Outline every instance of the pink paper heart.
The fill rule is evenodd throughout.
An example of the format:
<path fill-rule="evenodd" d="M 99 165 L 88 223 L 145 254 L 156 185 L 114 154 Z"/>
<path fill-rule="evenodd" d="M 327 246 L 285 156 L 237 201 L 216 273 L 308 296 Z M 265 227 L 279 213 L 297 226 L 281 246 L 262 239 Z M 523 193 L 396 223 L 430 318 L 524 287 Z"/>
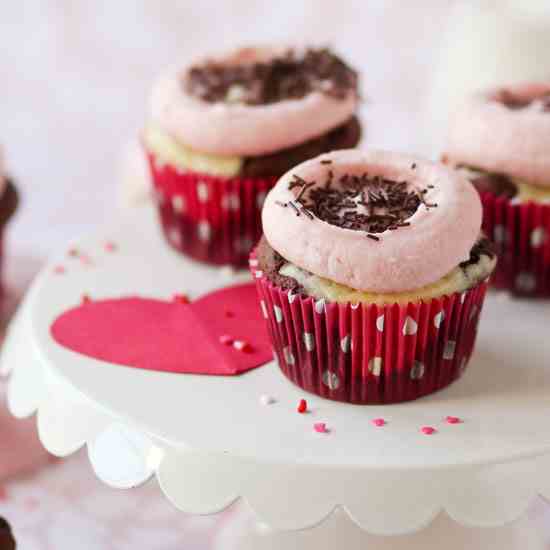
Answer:
<path fill-rule="evenodd" d="M 50 331 L 55 341 L 66 348 L 87 356 L 114 364 L 156 371 L 216 375 L 236 375 L 257 367 L 269 361 L 273 356 L 264 321 L 261 316 L 255 286 L 248 283 L 216 291 L 188 304 L 176 300 L 172 302 L 136 297 L 90 301 L 63 313 L 51 324 Z M 244 351 L 219 340 L 228 335 L 238 342 L 245 342 L 250 346 Z"/>

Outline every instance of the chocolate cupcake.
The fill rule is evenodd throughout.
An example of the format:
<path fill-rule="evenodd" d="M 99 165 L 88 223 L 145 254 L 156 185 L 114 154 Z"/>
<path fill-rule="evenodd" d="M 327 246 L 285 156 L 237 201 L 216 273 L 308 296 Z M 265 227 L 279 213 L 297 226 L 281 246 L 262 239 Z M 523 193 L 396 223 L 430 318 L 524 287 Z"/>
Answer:
<path fill-rule="evenodd" d="M 18 194 L 12 179 L 8 175 L 6 172 L 2 152 L 0 148 L 0 263 L 3 256 L 3 236 L 5 227 L 16 211 L 19 201 Z M 0 283 L 0 293 L 3 291 Z"/>
<path fill-rule="evenodd" d="M 162 225 L 168 242 L 176 249 L 196 259 L 214 264 L 246 265 L 251 248 L 261 235 L 260 212 L 266 194 L 278 178 L 293 166 L 327 151 L 354 147 L 360 139 L 360 124 L 355 115 L 358 103 L 358 78 L 355 71 L 328 49 L 273 48 L 245 48 L 220 56 L 197 61 L 160 79 L 153 91 L 150 120 L 143 134 L 143 141 L 149 158 Z"/>
<path fill-rule="evenodd" d="M 468 180 L 445 166 L 405 155 L 387 152 L 350 150 L 326 154 L 301 164 L 284 175 L 267 197 L 262 214 L 264 235 L 250 261 L 280 368 L 287 377 L 302 388 L 327 398 L 354 403 L 392 403 L 414 399 L 445 387 L 462 374 L 472 353 L 488 279 L 497 261 L 489 242 L 481 234 L 482 209 L 478 195 Z"/>
<path fill-rule="evenodd" d="M 550 297 L 550 83 L 532 83 L 488 90 L 469 97 L 453 117 L 443 159 L 469 178 L 481 195 L 484 210 L 483 227 L 487 235 L 493 240 L 499 256 L 499 263 L 493 280 L 495 287 L 508 290 L 517 295 Z"/>

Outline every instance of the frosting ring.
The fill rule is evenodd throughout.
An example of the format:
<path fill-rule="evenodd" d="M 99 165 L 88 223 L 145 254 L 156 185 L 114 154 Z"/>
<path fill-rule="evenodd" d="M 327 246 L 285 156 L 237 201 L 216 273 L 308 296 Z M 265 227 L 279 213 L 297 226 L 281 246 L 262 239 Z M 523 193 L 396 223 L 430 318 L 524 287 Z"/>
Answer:
<path fill-rule="evenodd" d="M 550 91 L 550 83 L 529 83 L 490 90 L 472 95 L 456 112 L 451 121 L 446 150 L 446 155 L 451 162 L 458 164 L 465 164 L 492 172 L 501 173 L 520 179 L 535 185 L 550 187 L 550 113 L 532 108 L 511 109 L 496 99 L 505 90 L 522 99 L 529 100 Z"/>
<path fill-rule="evenodd" d="M 205 102 L 187 94 L 181 84 L 183 76 L 190 66 L 195 65 L 196 61 L 181 70 L 173 71 L 161 77 L 154 87 L 151 100 L 151 118 L 164 130 L 190 148 L 200 152 L 221 155 L 248 156 L 260 156 L 291 147 L 317 137 L 343 124 L 354 114 L 358 101 L 357 94 L 352 90 L 343 99 L 336 99 L 320 92 L 313 92 L 299 99 L 286 100 L 267 105 L 249 105 Z M 246 48 L 215 59 L 233 64 L 257 60 L 266 61 L 289 48 Z"/>
<path fill-rule="evenodd" d="M 301 164 L 283 176 L 268 195 L 262 213 L 264 234 L 270 245 L 288 261 L 312 273 L 358 290 L 385 293 L 410 291 L 431 284 L 449 273 L 462 262 L 469 259 L 471 249 L 479 237 L 482 217 L 482 210 L 479 196 L 471 184 L 459 173 L 445 166 L 406 155 L 381 151 L 346 150 L 326 154 Z M 379 176 L 396 181 L 407 181 L 409 188 L 422 189 L 434 185 L 425 195 L 427 203 L 438 203 L 437 208 L 427 208 L 423 203 L 408 220 L 410 226 L 378 233 L 379 241 L 368 239 L 365 232 L 341 228 L 319 219 L 311 219 L 304 215 L 296 216 L 292 208 L 283 208 L 280 204 L 296 199 L 297 190 L 289 191 L 289 184 L 296 174 L 308 182 L 315 181 L 315 187 L 324 185 L 328 170 L 332 170 L 336 178 L 344 174 L 359 175 L 366 172 L 371 176 Z M 321 163 L 330 160 L 330 164 Z"/>

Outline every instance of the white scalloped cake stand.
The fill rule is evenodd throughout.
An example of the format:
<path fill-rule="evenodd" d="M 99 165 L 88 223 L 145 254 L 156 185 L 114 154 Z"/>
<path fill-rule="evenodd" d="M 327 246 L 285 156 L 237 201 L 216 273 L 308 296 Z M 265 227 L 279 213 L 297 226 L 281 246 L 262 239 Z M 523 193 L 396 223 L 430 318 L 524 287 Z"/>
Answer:
<path fill-rule="evenodd" d="M 114 487 L 133 487 L 155 474 L 163 491 L 179 509 L 198 514 L 215 513 L 242 496 L 259 518 L 253 526 L 241 521 L 240 537 L 233 547 L 223 536 L 219 548 L 314 548 L 321 550 L 341 545 L 348 550 L 371 548 L 457 548 L 542 549 L 542 544 L 523 516 L 530 500 L 537 494 L 550 496 L 550 367 L 550 338 L 546 337 L 550 304 L 518 302 L 490 295 L 471 369 L 449 389 L 415 402 L 400 405 L 364 407 L 333 403 L 309 395 L 310 414 L 297 415 L 296 404 L 305 394 L 285 380 L 273 363 L 239 377 L 225 378 L 146 372 L 93 360 L 58 346 L 49 335 L 49 325 L 60 312 L 79 303 L 84 293 L 99 299 L 131 294 L 167 298 L 180 291 L 196 296 L 234 281 L 235 275 L 193 263 L 173 253 L 163 242 L 150 205 L 131 211 L 116 223 L 70 246 L 41 271 L 12 324 L 1 357 L 2 371 L 12 371 L 8 402 L 14 415 L 25 418 L 36 411 L 41 441 L 50 452 L 66 456 L 87 443 L 92 465 L 99 477 Z M 313 432 L 313 422 L 325 421 L 331 430 L 327 435 Z M 273 396 L 277 402 L 268 406 L 259 404 L 262 393 Z M 462 417 L 463 422 L 452 426 L 443 422 L 447 415 Z M 434 426 L 438 432 L 430 437 L 420 432 L 422 425 Z M 379 416 L 388 422 L 380 429 L 370 422 Z M 69 248 L 77 248 L 81 258 L 69 256 Z M 106 242 L 115 243 L 116 250 L 107 250 Z"/>

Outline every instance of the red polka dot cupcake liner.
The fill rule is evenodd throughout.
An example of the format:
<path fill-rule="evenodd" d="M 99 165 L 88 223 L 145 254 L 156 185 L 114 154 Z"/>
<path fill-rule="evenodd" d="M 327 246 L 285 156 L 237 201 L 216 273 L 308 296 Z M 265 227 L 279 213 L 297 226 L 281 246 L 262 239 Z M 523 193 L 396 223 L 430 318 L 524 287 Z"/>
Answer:
<path fill-rule="evenodd" d="M 229 265 L 235 267 L 247 267 L 250 251 L 261 236 L 261 209 L 267 193 L 277 181 L 277 177 L 267 178 L 226 178 L 192 172 L 182 172 L 170 165 L 160 163 L 152 153 L 148 152 L 148 158 L 155 190 L 155 197 L 165 238 L 174 249 L 199 261 L 217 265 Z"/>
<path fill-rule="evenodd" d="M 262 312 L 265 317 L 279 367 L 287 378 L 304 390 L 328 399 L 357 404 L 388 404 L 413 400 L 433 393 L 447 386 L 462 375 L 467 367 L 474 348 L 480 316 L 487 288 L 486 281 L 467 291 L 424 302 L 399 305 L 337 304 L 293 294 L 274 285 L 257 267 L 257 260 L 251 258 L 251 268 L 256 280 Z"/>
<path fill-rule="evenodd" d="M 484 214 L 483 221 L 483 229 L 487 236 L 494 242 L 499 259 L 492 280 L 493 286 L 498 289 L 507 290 L 516 295 L 530 297 L 550 297 L 550 205 L 535 203 L 516 203 L 508 198 L 497 196 L 489 192 L 481 193 Z"/>

